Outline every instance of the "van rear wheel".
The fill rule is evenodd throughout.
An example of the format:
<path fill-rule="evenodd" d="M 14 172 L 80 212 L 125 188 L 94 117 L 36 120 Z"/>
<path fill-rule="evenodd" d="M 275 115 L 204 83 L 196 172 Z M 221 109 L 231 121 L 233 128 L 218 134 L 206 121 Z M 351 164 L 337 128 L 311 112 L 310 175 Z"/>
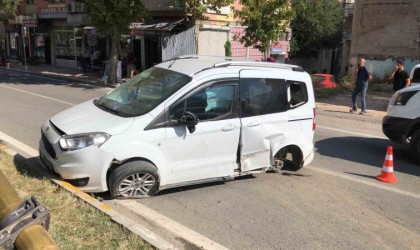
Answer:
<path fill-rule="evenodd" d="M 416 163 L 420 164 L 420 130 L 417 130 L 412 136 L 410 142 L 410 150 L 411 154 L 414 159 Z"/>
<path fill-rule="evenodd" d="M 148 162 L 144 161 L 131 161 L 133 162 L 128 162 L 116 169 L 111 173 L 109 181 L 110 185 L 110 193 L 113 198 L 143 198 L 150 197 L 154 195 L 158 192 L 159 182 L 158 173 L 156 167 L 152 164 Z"/>

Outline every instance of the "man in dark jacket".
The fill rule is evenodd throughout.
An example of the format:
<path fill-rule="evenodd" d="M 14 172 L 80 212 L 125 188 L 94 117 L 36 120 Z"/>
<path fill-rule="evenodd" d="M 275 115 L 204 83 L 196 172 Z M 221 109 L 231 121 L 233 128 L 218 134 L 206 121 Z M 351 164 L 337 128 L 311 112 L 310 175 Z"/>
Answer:
<path fill-rule="evenodd" d="M 403 88 L 410 86 L 410 78 L 408 74 L 404 69 L 404 67 L 401 61 L 397 61 L 396 65 L 392 73 L 391 74 L 389 80 L 393 79 L 393 90 L 396 91 L 397 91 Z"/>
<path fill-rule="evenodd" d="M 358 94 L 360 93 L 361 95 L 361 102 L 362 104 L 361 111 L 359 114 L 363 115 L 367 113 L 366 110 L 366 94 L 368 86 L 368 80 L 372 79 L 371 74 L 365 66 L 365 59 L 363 58 L 359 58 L 358 61 L 358 67 L 355 73 L 357 77 L 355 87 L 352 94 L 352 102 L 353 106 L 350 110 L 351 114 L 357 112 L 357 102 L 356 104 Z"/>

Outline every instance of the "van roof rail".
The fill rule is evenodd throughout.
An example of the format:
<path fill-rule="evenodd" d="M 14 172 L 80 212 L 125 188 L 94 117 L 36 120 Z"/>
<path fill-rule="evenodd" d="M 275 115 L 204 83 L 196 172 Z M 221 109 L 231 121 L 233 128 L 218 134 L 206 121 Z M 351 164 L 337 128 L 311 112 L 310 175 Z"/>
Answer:
<path fill-rule="evenodd" d="M 257 61 L 244 58 L 220 56 L 204 55 L 199 55 L 194 54 L 190 55 L 185 55 L 179 56 L 172 58 L 167 61 L 173 61 L 185 59 L 202 59 L 207 58 L 218 59 L 222 62 L 216 63 L 211 67 L 205 68 L 199 71 L 194 73 L 195 75 L 199 72 L 213 68 L 225 67 L 232 66 L 247 66 L 260 67 L 269 68 L 286 69 L 299 72 L 304 72 L 304 69 L 300 66 L 281 63 L 271 63 Z"/>
<path fill-rule="evenodd" d="M 218 67 L 237 66 L 248 66 L 261 67 L 270 68 L 287 69 L 300 72 L 304 72 L 303 68 L 300 66 L 287 64 L 279 63 L 256 62 L 253 61 L 225 61 L 227 62 L 222 62 L 214 64 L 214 67 Z"/>

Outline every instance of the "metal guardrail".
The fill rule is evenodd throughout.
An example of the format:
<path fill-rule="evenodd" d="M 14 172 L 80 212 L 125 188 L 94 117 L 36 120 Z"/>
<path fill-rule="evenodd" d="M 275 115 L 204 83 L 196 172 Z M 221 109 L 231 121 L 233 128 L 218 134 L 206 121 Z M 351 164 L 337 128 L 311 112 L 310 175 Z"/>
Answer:
<path fill-rule="evenodd" d="M 49 211 L 33 197 L 29 199 L 22 201 L 19 196 L 1 170 L 0 172 L 0 247 L 7 249 L 23 249 L 27 250 L 44 249 L 50 249 L 52 250 L 59 249 L 47 232 L 49 221 Z"/>

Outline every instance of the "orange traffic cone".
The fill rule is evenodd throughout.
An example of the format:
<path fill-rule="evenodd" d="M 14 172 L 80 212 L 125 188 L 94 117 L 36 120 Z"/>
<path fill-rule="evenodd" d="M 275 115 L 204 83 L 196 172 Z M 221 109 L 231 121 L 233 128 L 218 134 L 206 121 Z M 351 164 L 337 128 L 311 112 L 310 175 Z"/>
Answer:
<path fill-rule="evenodd" d="M 395 183 L 397 182 L 397 178 L 394 177 L 393 170 L 393 150 L 392 146 L 388 146 L 387 151 L 384 162 L 383 167 L 383 168 L 380 175 L 376 176 L 376 179 L 384 182 L 391 183 Z"/>

